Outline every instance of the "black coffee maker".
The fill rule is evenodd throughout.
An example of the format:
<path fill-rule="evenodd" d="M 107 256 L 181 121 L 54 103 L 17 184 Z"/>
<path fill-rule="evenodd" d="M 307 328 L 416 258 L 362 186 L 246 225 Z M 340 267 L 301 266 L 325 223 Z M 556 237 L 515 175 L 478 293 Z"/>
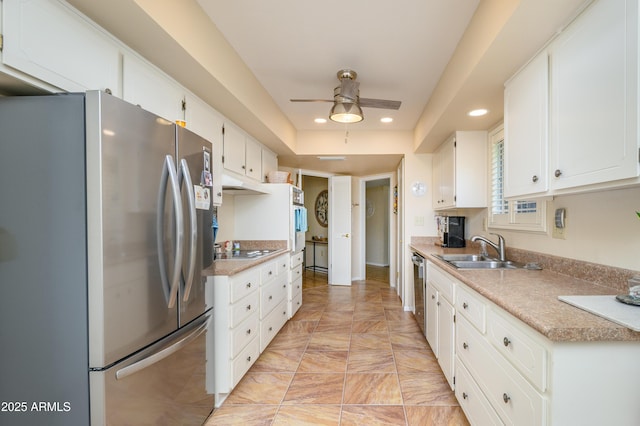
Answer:
<path fill-rule="evenodd" d="M 445 216 L 438 218 L 440 223 L 439 228 L 439 232 L 442 243 L 442 247 L 455 248 L 461 248 L 466 246 L 465 238 L 465 232 L 464 230 L 465 216 Z"/>

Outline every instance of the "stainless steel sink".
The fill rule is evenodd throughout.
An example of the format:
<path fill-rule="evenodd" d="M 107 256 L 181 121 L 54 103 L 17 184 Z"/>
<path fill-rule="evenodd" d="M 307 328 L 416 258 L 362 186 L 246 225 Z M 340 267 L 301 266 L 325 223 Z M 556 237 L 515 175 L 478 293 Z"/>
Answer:
<path fill-rule="evenodd" d="M 486 256 L 466 254 L 447 254 L 443 255 L 433 255 L 436 257 L 447 262 L 453 266 L 460 269 L 520 269 L 525 268 L 528 266 L 521 263 L 510 261 L 500 261 Z"/>

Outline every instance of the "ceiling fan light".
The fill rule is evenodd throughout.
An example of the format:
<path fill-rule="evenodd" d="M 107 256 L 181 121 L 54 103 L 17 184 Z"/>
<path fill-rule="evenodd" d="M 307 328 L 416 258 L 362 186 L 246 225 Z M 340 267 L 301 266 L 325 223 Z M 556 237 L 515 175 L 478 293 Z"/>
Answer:
<path fill-rule="evenodd" d="M 354 103 L 342 103 L 336 102 L 332 108 L 330 114 L 329 118 L 333 121 L 341 123 L 356 123 L 361 121 L 364 119 L 362 111 L 358 104 Z"/>

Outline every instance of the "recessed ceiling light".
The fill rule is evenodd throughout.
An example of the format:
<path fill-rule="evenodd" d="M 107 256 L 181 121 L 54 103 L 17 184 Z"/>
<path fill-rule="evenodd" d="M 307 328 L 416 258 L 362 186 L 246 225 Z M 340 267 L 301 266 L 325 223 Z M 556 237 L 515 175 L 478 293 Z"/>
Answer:
<path fill-rule="evenodd" d="M 470 111 L 469 110 L 468 115 L 472 117 L 477 117 L 486 115 L 488 112 L 488 110 L 486 109 L 476 109 L 474 110 Z"/>
<path fill-rule="evenodd" d="M 384 117 L 379 120 L 383 123 L 389 123 L 393 122 L 393 118 L 389 117 Z"/>
<path fill-rule="evenodd" d="M 320 124 L 325 124 L 327 121 L 327 119 L 323 118 L 316 118 L 315 117 L 314 122 Z"/>

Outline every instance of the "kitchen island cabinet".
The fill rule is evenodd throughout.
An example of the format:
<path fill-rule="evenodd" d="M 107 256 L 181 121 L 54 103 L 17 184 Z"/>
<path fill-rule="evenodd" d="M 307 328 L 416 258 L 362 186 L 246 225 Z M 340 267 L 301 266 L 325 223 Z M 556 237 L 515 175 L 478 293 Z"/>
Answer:
<path fill-rule="evenodd" d="M 612 424 L 629 426 L 640 424 L 640 412 L 637 408 L 637 396 L 640 391 L 640 364 L 640 334 L 559 301 L 557 296 L 569 294 L 615 294 L 615 290 L 549 271 L 517 270 L 458 270 L 430 254 L 435 253 L 473 253 L 473 249 L 443 249 L 430 245 L 415 245 L 410 247 L 428 258 L 432 270 L 451 278 L 453 285 L 455 322 L 454 349 L 455 393 L 471 424 L 565 425 L 570 424 L 591 425 Z"/>

